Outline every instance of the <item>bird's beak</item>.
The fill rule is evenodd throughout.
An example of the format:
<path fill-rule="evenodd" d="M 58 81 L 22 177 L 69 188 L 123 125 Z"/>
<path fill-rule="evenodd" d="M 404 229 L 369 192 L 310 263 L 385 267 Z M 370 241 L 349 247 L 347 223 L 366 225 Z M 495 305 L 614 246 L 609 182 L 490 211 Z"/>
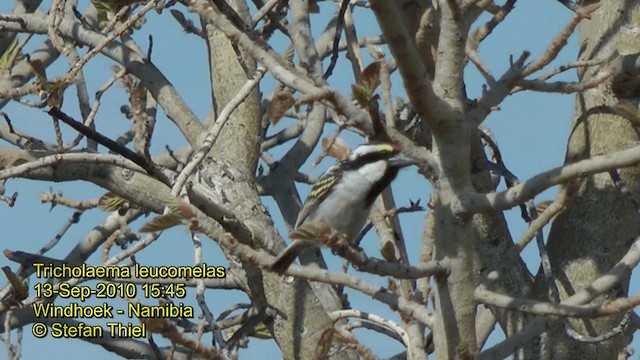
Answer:
<path fill-rule="evenodd" d="M 402 153 L 399 153 L 388 160 L 389 165 L 393 167 L 400 168 L 418 164 L 418 161 Z"/>

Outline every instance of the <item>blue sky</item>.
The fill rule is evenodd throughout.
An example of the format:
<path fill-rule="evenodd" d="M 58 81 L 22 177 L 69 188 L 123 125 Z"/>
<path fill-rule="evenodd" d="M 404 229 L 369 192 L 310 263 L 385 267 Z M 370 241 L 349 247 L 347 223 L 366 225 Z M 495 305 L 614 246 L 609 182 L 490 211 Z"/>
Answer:
<path fill-rule="evenodd" d="M 520 93 L 508 98 L 484 125 L 492 129 L 498 139 L 505 162 L 511 171 L 523 180 L 545 170 L 562 164 L 575 96 L 532 93 Z M 197 37 L 185 34 L 167 12 L 160 15 L 150 11 L 145 26 L 133 36 L 144 49 L 151 33 L 154 39 L 153 61 L 166 75 L 200 118 L 206 117 L 211 109 L 204 44 Z M 38 200 L 38 193 L 52 188 L 75 200 L 101 196 L 105 191 L 89 184 L 79 182 L 47 184 L 39 182 L 9 180 L 6 185 L 7 194 L 19 191 L 17 206 L 11 209 L 0 203 L 0 218 L 9 220 L 0 229 L 0 238 L 7 249 L 35 252 L 52 238 L 73 211 L 59 206 L 51 210 Z M 554 0 L 518 1 L 512 14 L 480 47 L 480 56 L 497 77 L 508 68 L 510 54 L 516 57 L 524 50 L 530 51 L 533 59 L 541 54 L 554 36 L 564 27 L 572 14 Z M 78 340 L 36 339 L 30 334 L 31 326 L 24 328 L 23 359 L 36 359 L 46 354 L 50 359 L 62 359 L 75 357 L 108 359 L 114 356 L 100 348 Z M 172 229 L 135 258 L 144 265 L 193 265 L 193 249 L 189 234 L 183 229 Z M 102 97 L 102 109 L 97 117 L 98 130 L 115 137 L 131 125 L 119 112 L 119 107 L 127 102 L 126 95 L 117 84 Z M 16 129 L 52 139 L 51 121 L 40 111 L 12 103 L 2 109 L 10 115 Z M 420 197 L 422 205 L 427 202 L 429 187 L 413 168 L 403 171 L 394 185 L 397 204 L 401 206 Z M 56 258 L 63 258 L 84 235 L 109 214 L 97 210 L 84 213 L 82 218 L 47 255 Z M 163 150 L 166 144 L 176 149 L 186 143 L 176 134 L 177 128 L 160 113 L 152 145 L 152 154 Z M 85 75 L 88 80 L 89 94 L 94 94 L 113 73 L 105 70 L 112 65 L 110 60 L 98 58 L 87 65 Z M 417 254 L 424 213 L 405 214 L 401 219 L 410 254 Z M 209 305 L 215 316 L 234 303 L 248 301 L 242 293 L 217 290 L 211 290 L 206 293 Z M 365 343 L 381 356 L 390 356 L 402 350 L 399 345 L 371 332 L 359 332 Z M 353 78 L 343 53 L 329 84 L 348 95 Z M 349 293 L 353 307 L 398 320 L 387 307 L 357 293 Z M 278 358 L 280 353 L 272 342 L 252 339 L 248 350 L 241 351 L 241 357 L 258 355 L 262 358 Z M 354 15 L 359 35 L 377 35 L 374 19 L 362 10 L 357 10 Z M 465 74 L 467 92 L 471 98 L 479 96 L 484 80 L 471 65 Z M 526 227 L 516 209 L 505 212 L 513 236 L 516 240 Z M 226 264 L 219 252 L 211 242 L 204 239 L 204 260 L 211 265 Z M 558 65 L 572 61 L 577 57 L 576 36 L 553 64 Z M 539 263 L 537 249 L 530 245 L 523 253 L 529 269 L 536 273 Z M 287 234 L 281 216 L 271 199 L 265 197 L 265 201 L 282 235 Z M 316 177 L 333 163 L 328 158 L 316 168 L 310 170 L 309 165 L 317 156 L 317 150 L 303 169 Z M 67 94 L 64 110 L 78 118 L 77 106 L 74 102 L 73 89 Z M 50 77 L 64 73 L 68 68 L 66 61 L 59 61 L 47 71 Z M 363 247 L 372 254 L 377 254 L 379 245 L 373 237 L 367 237 Z M 323 29 L 326 16 L 312 17 L 316 36 Z M 322 12 L 333 13 L 337 8 L 334 2 L 321 2 Z M 393 78 L 395 96 L 402 96 L 401 82 L 396 73 Z M 269 94 L 275 84 L 268 76 L 261 89 L 264 94 Z M 1 1 L 0 13 L 7 13 L 14 6 L 13 2 Z M 554 188 L 540 196 L 536 200 L 552 199 L 556 193 Z M 364 142 L 355 135 L 344 135 L 352 145 Z M 65 139 L 72 139 L 76 133 L 63 125 Z M 194 305 L 195 314 L 201 313 L 192 301 L 195 292 L 190 290 L 186 300 Z M 330 266 L 339 266 L 340 261 L 327 252 Z M 271 130 L 278 131 L 292 123 L 283 120 Z M 15 271 L 15 265 L 0 256 L 0 266 L 10 265 Z M 300 194 L 305 197 L 310 186 L 299 185 Z M 111 302 L 114 306 L 124 308 L 124 302 L 117 300 Z M 566 80 L 575 78 L 572 72 L 558 78 Z M 281 41 L 275 46 L 281 52 L 287 45 Z M 331 136 L 335 129 L 329 126 L 323 135 Z M 289 146 L 284 146 L 273 154 L 280 155 Z M 96 265 L 99 260 L 96 254 L 89 262 Z M 381 279 L 371 276 L 365 278 L 379 283 Z M 632 293 L 638 293 L 638 285 L 632 285 Z M 500 335 L 494 335 L 490 341 L 496 342 Z M 49 8 L 49 1 L 45 1 L 43 8 Z M 637 339 L 633 348 L 640 349 Z M 149 304 L 154 301 L 140 298 Z M 82 2 L 81 10 L 89 2 Z M 141 221 L 131 227 L 137 229 Z M 0 359 L 7 355 L 0 352 Z"/>

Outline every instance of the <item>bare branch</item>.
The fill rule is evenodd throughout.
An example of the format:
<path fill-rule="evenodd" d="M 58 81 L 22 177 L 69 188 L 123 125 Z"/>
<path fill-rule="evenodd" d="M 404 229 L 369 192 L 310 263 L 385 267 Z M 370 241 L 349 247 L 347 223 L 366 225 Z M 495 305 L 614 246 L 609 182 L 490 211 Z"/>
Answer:
<path fill-rule="evenodd" d="M 71 153 L 67 154 L 59 154 L 46 156 L 39 159 L 20 164 L 0 171 L 0 179 L 5 179 L 15 177 L 19 177 L 37 169 L 61 163 L 85 163 L 106 164 L 113 165 L 141 173 L 144 173 L 144 170 L 129 160 L 118 155 L 104 154 L 76 153 Z"/>
<path fill-rule="evenodd" d="M 608 69 L 598 73 L 597 75 L 584 82 L 564 82 L 560 81 L 558 82 L 548 83 L 536 80 L 522 80 L 518 82 L 518 86 L 512 92 L 517 92 L 521 88 L 534 91 L 553 93 L 564 93 L 564 94 L 580 92 L 597 87 L 609 79 L 613 73 L 612 69 Z"/>
<path fill-rule="evenodd" d="M 202 132 L 201 126 L 197 118 L 189 108 L 176 90 L 161 72 L 153 64 L 142 58 L 140 54 L 116 41 L 111 41 L 105 36 L 99 33 L 88 30 L 82 27 L 76 27 L 70 22 L 62 22 L 58 30 L 65 37 L 94 48 L 100 46 L 106 42 L 108 46 L 103 46 L 102 53 L 121 64 L 129 71 L 137 77 L 156 99 L 167 115 L 178 127 L 192 145 L 198 144 L 198 135 Z M 0 25 L 6 30 L 19 32 L 24 31 L 42 34 L 47 33 L 47 17 L 37 15 L 24 15 L 7 19 L 0 19 Z M 25 29 L 19 24 L 25 24 Z"/>
<path fill-rule="evenodd" d="M 476 290 L 474 294 L 475 300 L 486 305 L 495 306 L 509 310 L 518 311 L 541 316 L 555 316 L 585 318 L 595 318 L 608 316 L 628 311 L 639 305 L 640 305 L 640 294 L 629 298 L 620 298 L 601 305 L 569 305 L 545 302 L 513 297 L 497 293 L 489 290 L 481 285 Z"/>
<path fill-rule="evenodd" d="M 473 213 L 502 210 L 508 209 L 526 201 L 552 186 L 561 184 L 571 180 L 619 168 L 640 164 L 640 146 L 609 154 L 596 156 L 592 158 L 552 169 L 539 174 L 524 182 L 505 191 L 483 195 L 469 192 L 460 195 L 460 210 Z"/>
<path fill-rule="evenodd" d="M 564 210 L 575 194 L 576 188 L 570 183 L 561 188 L 555 200 L 537 217 L 531 221 L 528 228 L 521 236 L 516 246 L 518 251 L 522 251 L 538 232 L 542 231 L 542 228 L 552 220 L 559 213 Z"/>
<path fill-rule="evenodd" d="M 622 259 L 606 273 L 602 275 L 592 282 L 590 286 L 578 291 L 573 295 L 561 302 L 562 305 L 580 305 L 585 304 L 604 294 L 619 283 L 623 279 L 627 278 L 640 261 L 640 237 L 636 239 Z M 514 333 L 510 337 L 488 349 L 480 353 L 478 357 L 480 360 L 500 358 L 505 358 L 509 355 L 515 352 L 517 348 L 524 346 L 547 328 L 546 320 L 541 317 L 532 321 L 519 331 Z"/>
<path fill-rule="evenodd" d="M 429 75 L 425 66 L 421 59 L 412 39 L 402 21 L 398 6 L 396 2 L 380 1 L 376 0 L 370 2 L 371 7 L 374 12 L 379 23 L 385 38 L 394 39 L 394 41 L 388 44 L 392 54 L 398 65 L 407 93 L 412 104 L 421 117 L 431 125 L 434 119 L 432 107 L 439 103 L 439 101 L 433 90 Z"/>
<path fill-rule="evenodd" d="M 330 313 L 332 320 L 336 321 L 340 319 L 351 318 L 357 318 L 361 319 L 366 320 L 379 325 L 392 331 L 400 337 L 406 347 L 409 347 L 410 341 L 407 333 L 397 324 L 392 321 L 383 318 L 377 315 L 371 313 L 350 309 L 337 311 Z"/>
<path fill-rule="evenodd" d="M 318 87 L 307 77 L 293 70 L 277 55 L 273 52 L 267 44 L 261 43 L 257 43 L 241 31 L 237 29 L 227 20 L 224 17 L 217 15 L 214 10 L 201 0 L 191 0 L 190 10 L 196 12 L 205 19 L 213 24 L 220 29 L 231 39 L 251 55 L 257 61 L 263 64 L 272 75 L 278 80 L 288 86 L 309 96 L 316 96 L 320 98 L 329 100 L 332 105 L 341 113 L 349 119 L 350 123 L 359 128 L 371 132 L 371 123 L 369 117 L 362 109 L 358 108 L 349 101 L 340 95 L 334 92 L 329 87 Z M 333 95 L 327 98 L 327 94 Z"/>
<path fill-rule="evenodd" d="M 476 52 L 481 42 L 488 37 L 499 24 L 503 22 L 507 15 L 512 11 L 517 0 L 507 0 L 504 5 L 500 7 L 498 11 L 494 14 L 492 18 L 481 27 L 480 27 L 474 32 L 470 35 L 466 45 L 467 52 L 471 51 Z"/>
<path fill-rule="evenodd" d="M 338 58 L 338 51 L 340 40 L 345 20 L 345 14 L 349 6 L 350 0 L 342 0 L 339 11 L 337 15 L 336 29 L 334 37 L 332 54 L 330 63 L 325 72 L 323 78 L 328 79 L 332 74 Z"/>
<path fill-rule="evenodd" d="M 541 69 L 546 66 L 557 57 L 558 53 L 566 46 L 569 38 L 573 33 L 578 24 L 586 17 L 581 14 L 576 14 L 559 35 L 555 38 L 542 56 L 531 64 L 527 65 L 523 72 L 523 76 L 527 76 Z"/>

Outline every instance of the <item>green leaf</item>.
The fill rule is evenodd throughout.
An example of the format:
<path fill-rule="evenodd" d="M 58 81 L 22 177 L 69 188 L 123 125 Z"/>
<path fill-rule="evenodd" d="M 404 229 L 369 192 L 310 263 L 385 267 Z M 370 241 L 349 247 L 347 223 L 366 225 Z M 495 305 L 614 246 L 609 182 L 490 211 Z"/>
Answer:
<path fill-rule="evenodd" d="M 175 197 L 169 195 L 167 196 L 161 196 L 160 200 L 165 203 L 165 206 L 174 214 L 182 219 L 196 219 L 196 213 L 193 207 L 189 204 Z"/>
<path fill-rule="evenodd" d="M 205 224 L 197 218 L 197 212 L 193 206 L 173 196 L 168 195 L 166 196 L 160 196 L 161 201 L 165 202 L 165 206 L 169 209 L 170 213 L 158 216 L 153 219 L 141 227 L 140 232 L 153 232 L 165 230 L 178 225 L 184 224 L 191 230 L 199 231 L 210 237 L 216 235 L 216 233 L 213 229 L 209 229 Z"/>
<path fill-rule="evenodd" d="M 125 206 L 129 207 L 128 201 L 123 198 L 116 195 L 114 193 L 108 192 L 100 198 L 98 204 L 98 208 L 104 211 L 110 212 L 118 210 Z"/>
<path fill-rule="evenodd" d="M 179 216 L 173 213 L 157 216 L 142 226 L 139 231 L 145 233 L 161 231 L 174 227 L 183 223 L 183 219 Z"/>
<path fill-rule="evenodd" d="M 353 98 L 357 101 L 359 105 L 365 108 L 369 106 L 369 102 L 373 94 L 373 92 L 365 86 L 356 84 L 351 84 Z"/>
<path fill-rule="evenodd" d="M 17 49 L 18 41 L 17 37 L 14 38 L 0 58 L 0 69 L 8 69 L 12 67 L 14 63 L 9 63 L 11 58 Z M 24 56 L 21 50 L 15 58 L 14 62 L 22 60 Z"/>

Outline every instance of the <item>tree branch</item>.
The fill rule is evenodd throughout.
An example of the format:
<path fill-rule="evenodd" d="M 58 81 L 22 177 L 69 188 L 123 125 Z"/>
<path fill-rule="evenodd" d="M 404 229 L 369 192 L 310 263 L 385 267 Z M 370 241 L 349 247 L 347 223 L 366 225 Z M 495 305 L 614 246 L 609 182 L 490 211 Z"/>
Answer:
<path fill-rule="evenodd" d="M 577 162 L 552 169 L 539 174 L 507 190 L 496 193 L 482 194 L 470 192 L 462 193 L 459 198 L 461 211 L 475 213 L 504 210 L 525 202 L 545 190 L 553 186 L 567 182 L 571 180 L 611 170 L 635 165 L 640 163 L 640 145 L 632 148 L 605 155 L 601 155 Z"/>

